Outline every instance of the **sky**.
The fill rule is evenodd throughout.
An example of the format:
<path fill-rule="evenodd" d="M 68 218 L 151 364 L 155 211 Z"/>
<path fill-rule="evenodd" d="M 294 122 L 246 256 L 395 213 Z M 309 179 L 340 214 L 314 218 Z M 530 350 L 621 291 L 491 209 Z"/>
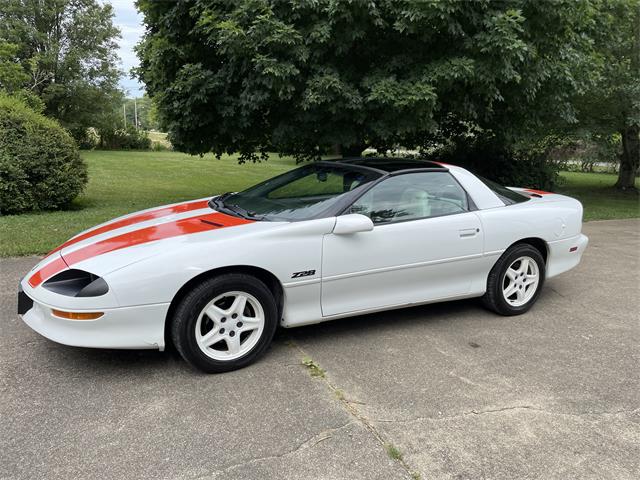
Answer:
<path fill-rule="evenodd" d="M 121 60 L 121 69 L 125 72 L 120 81 L 120 85 L 125 91 L 127 97 L 141 97 L 144 92 L 144 86 L 135 79 L 131 79 L 129 71 L 133 67 L 138 66 L 138 60 L 133 49 L 144 32 L 144 28 L 142 24 L 142 15 L 138 13 L 133 0 L 103 0 L 107 3 L 111 3 L 115 11 L 114 23 L 120 30 L 122 38 L 119 41 L 119 49 L 118 54 Z"/>

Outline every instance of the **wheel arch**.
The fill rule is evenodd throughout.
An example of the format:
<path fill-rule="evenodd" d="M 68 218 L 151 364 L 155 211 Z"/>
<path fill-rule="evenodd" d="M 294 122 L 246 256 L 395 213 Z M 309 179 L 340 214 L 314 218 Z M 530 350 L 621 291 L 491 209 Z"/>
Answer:
<path fill-rule="evenodd" d="M 234 265 L 216 268 L 203 272 L 187 281 L 177 292 L 174 296 L 171 302 L 165 318 L 164 327 L 165 346 L 173 345 L 170 333 L 171 323 L 176 308 L 182 299 L 193 286 L 207 279 L 220 275 L 230 273 L 240 273 L 252 276 L 262 281 L 273 294 L 277 305 L 279 321 L 284 309 L 284 290 L 282 284 L 273 273 L 263 268 L 249 265 Z"/>
<path fill-rule="evenodd" d="M 547 265 L 549 250 L 547 242 L 541 238 L 537 237 L 529 237 L 521 239 L 508 246 L 507 250 L 512 247 L 519 244 L 527 244 L 535 248 L 539 251 L 543 258 L 546 266 Z"/>

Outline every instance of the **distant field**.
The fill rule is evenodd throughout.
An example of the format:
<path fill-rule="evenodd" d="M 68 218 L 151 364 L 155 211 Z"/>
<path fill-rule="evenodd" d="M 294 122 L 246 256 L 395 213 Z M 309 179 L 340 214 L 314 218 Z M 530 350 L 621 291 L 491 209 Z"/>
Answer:
<path fill-rule="evenodd" d="M 154 131 L 149 131 L 148 134 L 153 146 L 153 144 L 159 144 L 167 149 L 171 149 L 171 144 L 168 139 L 167 133 L 160 132 Z"/>
<path fill-rule="evenodd" d="M 81 230 L 123 214 L 159 205 L 210 196 L 220 193 L 239 190 L 294 167 L 293 159 L 273 156 L 266 163 L 238 165 L 236 157 L 224 157 L 219 161 L 210 155 L 200 158 L 174 152 L 87 151 L 82 153 L 88 164 L 90 181 L 84 194 L 76 199 L 69 210 L 0 217 L 0 256 L 9 256 L 45 253 Z M 562 176 L 566 183 L 557 190 L 580 199 L 585 204 L 585 220 L 636 217 L 640 216 L 639 196 L 616 192 L 611 187 L 615 181 L 614 175 L 563 172 Z"/>

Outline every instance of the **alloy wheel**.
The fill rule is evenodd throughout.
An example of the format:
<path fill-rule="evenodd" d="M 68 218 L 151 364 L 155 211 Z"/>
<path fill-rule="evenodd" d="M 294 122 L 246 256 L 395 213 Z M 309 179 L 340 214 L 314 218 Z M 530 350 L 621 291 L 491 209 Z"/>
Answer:
<path fill-rule="evenodd" d="M 513 261 L 507 269 L 503 278 L 502 287 L 502 294 L 509 305 L 516 307 L 524 306 L 535 294 L 540 282 L 540 275 L 537 263 L 534 259 L 528 256 L 522 256 Z"/>
<path fill-rule="evenodd" d="M 196 342 L 203 353 L 216 360 L 227 361 L 239 358 L 251 351 L 260 339 L 265 324 L 265 315 L 261 304 L 256 298 L 248 293 L 239 291 L 230 291 L 217 296 L 202 309 L 197 320 L 195 327 Z"/>

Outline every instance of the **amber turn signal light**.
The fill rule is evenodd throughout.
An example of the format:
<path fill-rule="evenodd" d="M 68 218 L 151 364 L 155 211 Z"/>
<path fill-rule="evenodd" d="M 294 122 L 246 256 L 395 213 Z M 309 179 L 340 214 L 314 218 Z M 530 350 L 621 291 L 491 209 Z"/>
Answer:
<path fill-rule="evenodd" d="M 66 319 L 71 320 L 93 320 L 99 318 L 103 316 L 103 312 L 69 312 L 61 311 L 56 309 L 52 309 L 52 314 L 57 317 Z"/>

